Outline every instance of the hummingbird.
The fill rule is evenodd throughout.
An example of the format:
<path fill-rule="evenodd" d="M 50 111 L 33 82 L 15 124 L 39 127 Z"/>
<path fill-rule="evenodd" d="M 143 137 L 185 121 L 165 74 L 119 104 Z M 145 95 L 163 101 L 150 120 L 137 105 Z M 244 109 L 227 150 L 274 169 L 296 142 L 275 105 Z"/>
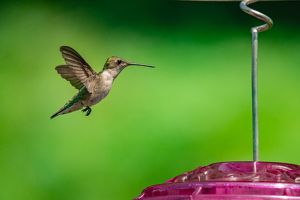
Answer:
<path fill-rule="evenodd" d="M 61 77 L 69 81 L 72 86 L 73 86 L 80 91 L 72 98 L 57 112 L 50 117 L 51 119 L 59 115 L 70 113 L 78 110 L 82 109 L 82 112 L 87 112 L 85 116 L 87 116 L 92 112 L 91 107 L 98 103 L 106 97 L 109 93 L 111 89 L 113 82 L 123 69 L 128 66 L 136 65 L 154 68 L 154 66 L 128 62 L 119 57 L 113 56 L 109 57 L 106 61 L 102 70 L 97 74 L 86 61 L 82 57 L 79 53 L 72 48 L 67 46 L 61 46 L 60 51 L 67 65 L 60 65 L 56 67 L 57 73 L 61 75 Z M 81 108 L 86 107 L 83 109 Z"/>

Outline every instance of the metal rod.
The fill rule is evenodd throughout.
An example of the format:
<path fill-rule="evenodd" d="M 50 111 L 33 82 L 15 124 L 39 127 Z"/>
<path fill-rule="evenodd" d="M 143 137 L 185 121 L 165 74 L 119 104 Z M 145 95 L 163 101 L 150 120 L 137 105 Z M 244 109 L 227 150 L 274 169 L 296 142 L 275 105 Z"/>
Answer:
<path fill-rule="evenodd" d="M 272 19 L 265 15 L 260 12 L 259 12 L 248 7 L 246 6 L 248 5 L 260 1 L 258 0 L 244 0 L 240 3 L 240 7 L 244 12 L 264 21 L 266 24 L 259 26 L 254 27 L 251 29 L 257 29 L 257 32 L 262 32 L 267 30 L 273 27 L 273 23 Z"/>
<path fill-rule="evenodd" d="M 259 1 L 257 0 L 243 0 L 240 4 L 240 8 L 245 12 L 249 14 L 266 22 L 266 24 L 259 26 L 251 28 L 252 38 L 252 105 L 253 127 L 253 158 L 254 162 L 259 161 L 259 137 L 258 116 L 258 95 L 257 74 L 257 63 L 258 41 L 258 32 L 266 31 L 266 30 L 270 29 L 273 25 L 273 21 L 267 16 L 259 12 L 248 7 L 246 6 L 252 3 Z"/>
<path fill-rule="evenodd" d="M 258 33 L 256 29 L 251 29 L 252 35 L 252 105 L 253 125 L 253 160 L 255 161 L 259 161 L 259 138 L 258 119 L 258 94 L 257 75 L 257 61 L 258 41 Z"/>

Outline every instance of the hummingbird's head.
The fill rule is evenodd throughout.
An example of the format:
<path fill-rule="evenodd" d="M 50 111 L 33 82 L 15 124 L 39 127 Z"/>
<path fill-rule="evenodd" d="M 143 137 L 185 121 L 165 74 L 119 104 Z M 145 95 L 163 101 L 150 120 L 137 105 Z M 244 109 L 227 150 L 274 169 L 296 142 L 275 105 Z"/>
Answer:
<path fill-rule="evenodd" d="M 135 63 L 133 63 L 126 61 L 121 58 L 114 56 L 110 57 L 109 57 L 106 62 L 103 68 L 103 71 L 109 69 L 119 69 L 121 70 L 128 66 L 133 65 L 137 65 L 149 67 L 153 67 L 154 69 L 154 66 L 147 65 Z"/>

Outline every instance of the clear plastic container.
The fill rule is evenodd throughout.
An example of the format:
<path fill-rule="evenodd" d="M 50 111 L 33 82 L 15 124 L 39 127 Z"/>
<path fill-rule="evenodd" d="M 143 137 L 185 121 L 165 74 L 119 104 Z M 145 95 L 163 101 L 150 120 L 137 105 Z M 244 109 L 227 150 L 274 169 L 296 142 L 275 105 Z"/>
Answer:
<path fill-rule="evenodd" d="M 152 186 L 145 189 L 140 196 L 133 200 L 200 200 L 205 199 L 214 200 L 218 199 L 222 200 L 235 199 L 249 199 L 253 200 L 278 199 L 300 199 L 300 166 L 292 164 L 269 162 L 225 162 L 221 163 L 215 163 L 208 166 L 200 167 L 192 171 L 185 173 L 167 181 L 166 183 Z"/>

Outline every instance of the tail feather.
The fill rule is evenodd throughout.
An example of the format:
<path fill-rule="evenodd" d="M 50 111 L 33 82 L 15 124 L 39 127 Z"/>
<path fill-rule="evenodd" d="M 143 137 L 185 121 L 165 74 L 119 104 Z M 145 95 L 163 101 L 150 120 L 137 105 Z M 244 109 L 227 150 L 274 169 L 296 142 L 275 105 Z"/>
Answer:
<path fill-rule="evenodd" d="M 56 113 L 49 118 L 52 119 L 58 115 L 58 112 Z"/>
<path fill-rule="evenodd" d="M 83 106 L 83 104 L 81 103 L 83 96 L 85 96 L 89 97 L 90 93 L 89 94 L 86 87 L 84 87 L 71 99 L 57 112 L 49 118 L 51 119 L 59 115 L 65 114 L 71 112 L 81 109 Z"/>
<path fill-rule="evenodd" d="M 63 110 L 64 109 L 60 109 L 60 110 L 51 116 L 50 119 L 52 119 L 60 114 Z"/>

